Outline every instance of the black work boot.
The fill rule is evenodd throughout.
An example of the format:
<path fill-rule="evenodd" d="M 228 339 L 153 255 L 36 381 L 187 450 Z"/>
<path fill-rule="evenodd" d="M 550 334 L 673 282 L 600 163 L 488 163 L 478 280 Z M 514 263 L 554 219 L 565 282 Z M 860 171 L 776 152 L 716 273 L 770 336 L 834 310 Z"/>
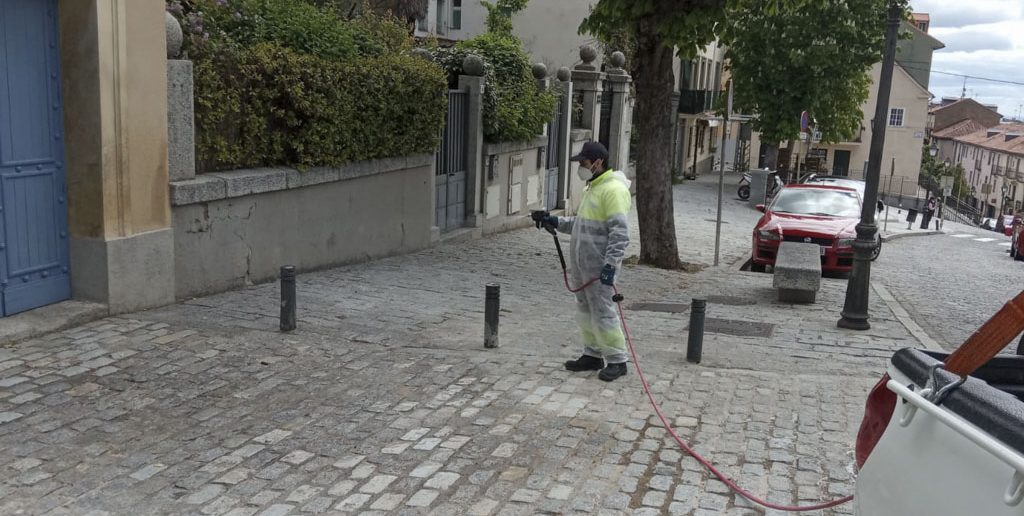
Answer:
<path fill-rule="evenodd" d="M 579 359 L 567 361 L 565 363 L 565 368 L 570 371 L 577 372 L 583 371 L 600 370 L 604 367 L 604 360 L 601 358 L 594 357 L 587 355 L 582 355 Z"/>
<path fill-rule="evenodd" d="M 627 368 L 626 363 L 616 363 L 614 364 L 608 364 L 605 368 L 601 370 L 598 376 L 602 381 L 610 382 L 618 378 L 627 374 Z"/>

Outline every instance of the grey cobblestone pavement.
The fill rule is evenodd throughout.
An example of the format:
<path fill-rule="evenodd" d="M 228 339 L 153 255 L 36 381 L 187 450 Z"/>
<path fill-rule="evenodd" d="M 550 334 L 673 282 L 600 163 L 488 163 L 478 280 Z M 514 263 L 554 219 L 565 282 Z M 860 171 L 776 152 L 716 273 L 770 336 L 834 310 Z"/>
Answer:
<path fill-rule="evenodd" d="M 953 349 L 964 341 L 1008 301 L 1020 293 L 1024 285 L 1024 263 L 1014 261 L 1007 253 L 1009 238 L 991 231 L 946 223 L 945 235 L 902 239 L 887 243 L 876 267 L 875 279 L 885 285 L 929 335 L 947 349 Z M 1008 351 L 1016 351 L 1015 341 Z"/>
<path fill-rule="evenodd" d="M 263 285 L 134 315 L 111 318 L 0 350 L 0 514 L 472 514 L 607 514 L 738 515 L 759 514 L 677 449 L 648 406 L 635 373 L 607 385 L 594 374 L 566 373 L 560 362 L 576 355 L 571 296 L 564 291 L 550 237 L 531 229 L 371 263 L 301 275 L 299 331 L 285 335 L 277 333 L 277 286 Z M 918 345 L 883 303 L 872 300 L 873 331 L 850 333 L 835 328 L 846 282 L 826 278 L 815 306 L 777 304 L 769 276 L 719 266 L 693 274 L 630 266 L 621 277 L 628 308 L 638 303 L 687 303 L 693 296 L 710 296 L 709 318 L 717 319 L 717 333 L 708 332 L 702 365 L 687 364 L 684 357 L 688 312 L 664 313 L 629 308 L 627 315 L 656 396 L 683 436 L 740 483 L 778 503 L 811 502 L 852 493 L 852 444 L 866 394 L 895 348 Z M 688 262 L 708 264 L 713 236 L 711 181 L 677 186 L 681 252 Z M 724 246 L 729 263 L 746 257 L 756 211 L 727 201 Z M 483 350 L 483 286 L 493 280 L 503 285 L 501 349 Z M 811 514 L 852 514 L 850 506 Z"/>

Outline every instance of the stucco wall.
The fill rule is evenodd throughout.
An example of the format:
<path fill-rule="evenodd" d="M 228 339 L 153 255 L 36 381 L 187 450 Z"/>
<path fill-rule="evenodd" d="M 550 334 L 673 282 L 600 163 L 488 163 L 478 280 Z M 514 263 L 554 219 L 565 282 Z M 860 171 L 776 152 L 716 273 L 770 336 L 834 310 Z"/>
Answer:
<path fill-rule="evenodd" d="M 295 265 L 301 272 L 415 251 L 429 246 L 432 217 L 432 155 L 354 165 L 339 172 L 335 169 L 306 171 L 264 170 L 210 177 L 198 176 L 195 181 L 172 183 L 172 196 L 178 205 L 173 210 L 176 283 L 175 293 L 179 299 L 236 288 L 249 284 L 275 280 L 282 265 Z M 274 190 L 245 195 L 249 191 Z M 218 198 L 205 202 L 204 197 Z"/>

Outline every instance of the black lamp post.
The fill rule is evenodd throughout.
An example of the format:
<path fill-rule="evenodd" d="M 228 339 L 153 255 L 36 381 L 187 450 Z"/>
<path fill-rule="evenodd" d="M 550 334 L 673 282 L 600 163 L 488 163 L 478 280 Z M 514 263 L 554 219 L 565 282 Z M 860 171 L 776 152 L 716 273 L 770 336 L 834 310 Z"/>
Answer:
<path fill-rule="evenodd" d="M 861 331 L 870 329 L 868 310 L 871 256 L 876 244 L 877 226 L 875 222 L 875 207 L 878 195 L 881 162 L 883 153 L 888 122 L 889 105 L 899 26 L 903 11 L 897 0 L 889 0 L 885 42 L 886 46 L 881 69 L 868 164 L 865 193 L 860 223 L 856 226 L 857 238 L 854 244 L 854 264 L 848 284 L 845 302 L 837 327 Z"/>

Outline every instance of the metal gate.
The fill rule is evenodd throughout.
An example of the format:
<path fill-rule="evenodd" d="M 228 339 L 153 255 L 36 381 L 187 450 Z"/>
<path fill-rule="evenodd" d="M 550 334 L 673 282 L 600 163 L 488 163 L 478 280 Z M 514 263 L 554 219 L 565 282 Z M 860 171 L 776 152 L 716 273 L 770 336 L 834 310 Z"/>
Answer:
<path fill-rule="evenodd" d="M 448 93 L 449 102 L 440 150 L 436 154 L 435 189 L 436 207 L 435 222 L 442 232 L 456 229 L 463 226 L 465 221 L 466 189 L 467 172 L 466 163 L 467 94 L 463 91 L 453 90 Z"/>
<path fill-rule="evenodd" d="M 545 203 L 548 210 L 553 210 L 557 208 L 559 196 L 559 183 L 561 164 L 559 160 L 565 140 L 562 136 L 564 131 L 563 116 L 566 111 L 569 98 L 562 94 L 555 106 L 554 117 L 549 125 L 546 152 Z"/>
<path fill-rule="evenodd" d="M 70 298 L 69 257 L 65 173 L 63 166 L 63 142 L 62 109 L 57 24 L 57 0 L 0 0 L 0 286 L 2 315 L 6 316 Z"/>
<path fill-rule="evenodd" d="M 613 92 L 609 90 L 605 90 L 601 95 L 600 112 L 599 141 L 604 145 L 606 149 L 610 149 L 610 138 L 611 120 L 613 100 Z"/>

